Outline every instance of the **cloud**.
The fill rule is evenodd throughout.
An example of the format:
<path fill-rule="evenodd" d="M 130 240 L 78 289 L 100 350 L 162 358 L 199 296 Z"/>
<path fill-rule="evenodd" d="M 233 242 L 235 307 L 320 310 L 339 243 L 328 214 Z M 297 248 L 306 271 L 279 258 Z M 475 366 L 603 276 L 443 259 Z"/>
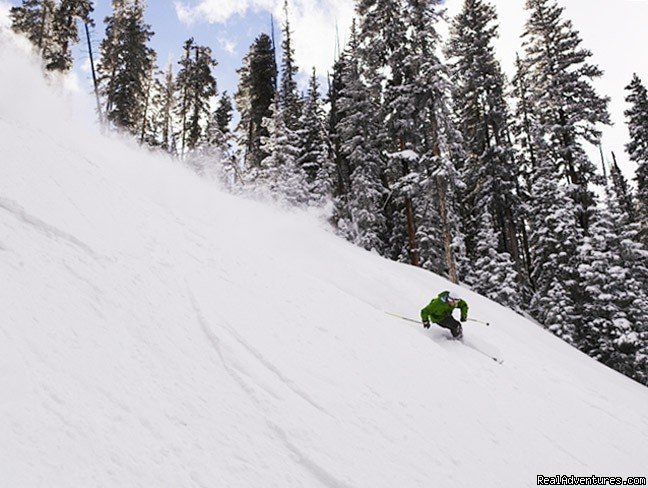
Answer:
<path fill-rule="evenodd" d="M 298 65 L 306 72 L 314 66 L 321 75 L 333 65 L 337 40 L 336 36 L 340 37 L 339 41 L 342 46 L 348 37 L 348 33 L 354 13 L 353 2 L 346 0 L 300 0 L 295 2 L 291 14 L 292 20 L 291 25 L 293 29 L 296 43 L 296 56 Z"/>
<path fill-rule="evenodd" d="M 235 42 L 223 37 L 219 37 L 218 40 L 220 47 L 226 52 L 231 55 L 234 55 L 236 52 L 236 44 Z"/>
<path fill-rule="evenodd" d="M 314 66 L 320 74 L 325 74 L 333 64 L 336 42 L 336 27 L 340 34 L 340 42 L 343 43 L 347 36 L 353 14 L 353 2 L 349 0 L 292 0 L 289 5 L 291 26 L 294 36 L 297 63 L 303 72 L 309 72 Z M 176 2 L 175 9 L 179 20 L 186 25 L 198 22 L 223 23 L 235 16 L 243 16 L 249 11 L 271 11 L 277 19 L 283 19 L 283 0 L 199 0 L 192 4 Z"/>
<path fill-rule="evenodd" d="M 206 21 L 210 23 L 223 23 L 235 15 L 243 15 L 250 9 L 274 9 L 276 2 L 273 0 L 199 0 L 195 6 L 181 2 L 175 2 L 175 9 L 179 20 L 184 24 L 189 25 L 201 21 Z"/>

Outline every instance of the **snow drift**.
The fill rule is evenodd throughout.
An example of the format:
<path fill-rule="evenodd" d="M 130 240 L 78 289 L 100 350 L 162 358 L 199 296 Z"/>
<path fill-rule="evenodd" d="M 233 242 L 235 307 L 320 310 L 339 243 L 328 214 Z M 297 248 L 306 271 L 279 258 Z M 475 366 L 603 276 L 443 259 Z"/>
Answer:
<path fill-rule="evenodd" d="M 172 162 L 76 123 L 60 93 L 46 87 L 36 67 L 5 43 L 0 48 L 0 333 L 0 485 L 10 487 L 385 487 L 535 487 L 537 474 L 645 475 L 648 446 L 648 389 L 587 358 L 521 316 L 420 269 L 393 263 L 348 245 L 304 213 L 288 213 L 228 195 Z M 385 314 L 387 310 L 416 318 L 421 307 L 443 288 L 460 292 L 470 304 L 472 315 L 491 322 L 493 326 L 465 325 L 468 346 L 447 339 L 449 331 L 421 328 Z M 476 350 L 505 359 L 501 366 Z"/>

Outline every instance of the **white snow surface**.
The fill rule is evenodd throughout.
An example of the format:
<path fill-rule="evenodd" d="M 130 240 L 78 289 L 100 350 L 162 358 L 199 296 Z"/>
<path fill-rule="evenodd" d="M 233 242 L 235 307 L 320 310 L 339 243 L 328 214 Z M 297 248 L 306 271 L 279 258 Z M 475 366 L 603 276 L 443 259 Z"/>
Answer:
<path fill-rule="evenodd" d="M 287 212 L 227 194 L 169 160 L 76 123 L 61 92 L 47 87 L 34 63 L 5 43 L 0 48 L 0 319 L 0 486 L 14 488 L 37 487 L 276 487 L 383 488 L 406 487 L 536 487 L 536 474 L 647 475 L 648 446 L 648 389 L 591 360 L 517 314 L 429 272 L 383 259 L 344 242 L 307 213 Z M 470 305 L 471 315 L 493 325 L 465 324 L 466 343 L 505 360 L 501 366 L 469 346 L 449 340 L 447 330 L 427 330 L 383 313 L 389 311 L 416 318 L 421 307 L 444 288 L 463 295 Z"/>

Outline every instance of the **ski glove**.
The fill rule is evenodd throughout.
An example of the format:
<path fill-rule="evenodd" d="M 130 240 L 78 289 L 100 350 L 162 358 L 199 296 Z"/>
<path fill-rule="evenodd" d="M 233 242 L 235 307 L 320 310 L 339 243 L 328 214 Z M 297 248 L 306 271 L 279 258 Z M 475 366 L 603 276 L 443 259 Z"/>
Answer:
<path fill-rule="evenodd" d="M 424 320 L 423 325 L 425 329 L 429 329 L 430 327 L 430 323 L 429 321 L 425 321 Z"/>

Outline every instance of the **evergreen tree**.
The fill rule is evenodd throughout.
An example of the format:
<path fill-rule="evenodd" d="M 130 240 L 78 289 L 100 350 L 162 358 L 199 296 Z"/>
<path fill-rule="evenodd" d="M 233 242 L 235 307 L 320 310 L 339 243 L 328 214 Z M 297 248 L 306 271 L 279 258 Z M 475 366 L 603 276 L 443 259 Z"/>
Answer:
<path fill-rule="evenodd" d="M 202 176 L 219 182 L 225 188 L 231 191 L 236 190 L 235 183 L 239 180 L 238 169 L 234 155 L 232 135 L 229 125 L 232 118 L 232 108 L 231 99 L 225 91 L 220 98 L 217 107 L 210 114 L 204 131 L 204 135 L 196 146 L 191 150 L 186 159 L 187 164 Z"/>
<path fill-rule="evenodd" d="M 395 100 L 394 107 L 400 107 L 401 125 L 407 143 L 420 156 L 417 162 L 403 166 L 403 170 L 419 175 L 418 191 L 412 194 L 414 220 L 422 264 L 438 273 L 447 275 L 453 282 L 458 282 L 465 260 L 464 236 L 461 231 L 458 199 L 461 183 L 457 169 L 465 158 L 461 134 L 455 128 L 450 107 L 451 88 L 448 78 L 448 70 L 437 54 L 440 42 L 437 26 L 441 16 L 439 2 L 408 0 L 406 4 L 406 18 L 411 52 L 405 59 L 403 80 L 410 80 L 400 85 L 405 89 Z M 425 265 L 439 259 L 439 255 L 444 258 L 435 268 Z M 408 115 L 408 107 L 416 107 Z M 411 121 L 403 126 L 403 121 Z M 431 222 L 439 222 L 432 227 Z"/>
<path fill-rule="evenodd" d="M 176 79 L 176 89 L 180 95 L 179 116 L 182 121 L 180 137 L 182 142 L 181 151 L 184 156 L 185 150 L 192 150 L 205 141 L 205 130 L 210 114 L 210 101 L 217 93 L 216 81 L 212 73 L 212 69 L 217 64 L 211 55 L 211 49 L 208 47 L 196 45 L 191 37 L 184 45 L 185 55 L 179 62 L 181 68 Z"/>
<path fill-rule="evenodd" d="M 221 95 L 218 106 L 215 112 L 215 124 L 220 133 L 228 137 L 231 133 L 230 125 L 233 118 L 233 106 L 231 98 L 226 90 Z"/>
<path fill-rule="evenodd" d="M 154 65 L 152 65 L 149 74 L 147 81 L 146 79 L 145 97 L 141 123 L 140 134 L 139 140 L 140 144 L 146 144 L 152 147 L 157 145 L 157 140 L 156 128 L 154 117 L 154 102 L 153 98 L 155 94 L 155 81 Z"/>
<path fill-rule="evenodd" d="M 632 192 L 627 180 L 621 171 L 616 161 L 616 157 L 613 152 L 613 162 L 610 168 L 611 189 L 614 193 L 615 198 L 619 203 L 621 209 L 624 213 L 624 217 L 630 222 L 637 222 L 636 208 Z"/>
<path fill-rule="evenodd" d="M 54 0 L 23 0 L 21 6 L 15 6 L 10 9 L 10 16 L 14 32 L 25 35 L 38 50 L 44 59 L 50 51 L 52 51 L 55 45 L 53 38 L 53 25 L 56 6 Z"/>
<path fill-rule="evenodd" d="M 296 133 L 286 125 L 286 116 L 283 112 L 278 102 L 274 102 L 272 110 L 272 116 L 264 119 L 263 124 L 269 135 L 262 138 L 262 151 L 269 155 L 261 162 L 261 166 L 256 183 L 258 188 L 270 191 L 271 195 L 289 206 L 301 206 L 309 202 L 308 186 L 306 180 L 306 175 L 297 162 L 299 156 L 298 139 Z"/>
<path fill-rule="evenodd" d="M 219 100 L 218 106 L 214 112 L 208 128 L 208 143 L 215 148 L 218 153 L 218 162 L 220 170 L 219 178 L 225 185 L 228 189 L 235 189 L 235 183 L 242 183 L 234 151 L 234 143 L 232 131 L 230 126 L 233 118 L 233 106 L 232 101 L 227 91 L 224 91 Z"/>
<path fill-rule="evenodd" d="M 328 118 L 328 135 L 331 146 L 332 170 L 332 178 L 333 214 L 331 218 L 333 223 L 339 227 L 339 223 L 348 222 L 350 218 L 348 211 L 348 200 L 351 193 L 350 170 L 347 160 L 342 153 L 342 138 L 340 132 L 340 122 L 345 115 L 340 105 L 344 84 L 345 74 L 349 60 L 347 55 L 341 55 L 334 64 L 329 83 L 328 98 L 329 109 Z M 352 24 L 352 39 L 356 38 L 355 19 Z"/>
<path fill-rule="evenodd" d="M 537 144 L 542 138 L 540 131 L 541 125 L 533 106 L 530 76 L 528 66 L 516 55 L 516 73 L 512 81 L 514 98 L 516 102 L 512 126 L 512 130 L 518 150 L 516 156 L 519 176 L 523 183 L 525 189 L 521 192 L 527 196 L 526 201 L 528 201 L 533 181 L 532 176 L 538 165 Z"/>
<path fill-rule="evenodd" d="M 361 79 L 358 39 L 354 27 L 349 45 L 342 56 L 343 60 L 338 64 L 340 80 L 339 91 L 337 95 L 338 118 L 335 130 L 339 138 L 340 150 L 340 157 L 344 162 L 344 171 L 349 173 L 344 175 L 345 194 L 341 196 L 343 200 L 344 209 L 338 222 L 338 227 L 342 235 L 359 246 L 381 253 L 385 252 L 385 243 L 387 232 L 386 222 L 382 209 L 385 203 L 386 191 L 382 181 L 384 159 L 380 149 L 379 140 L 380 129 L 376 115 L 379 111 L 379 107 L 370 95 L 370 91 Z"/>
<path fill-rule="evenodd" d="M 301 152 L 298 160 L 298 164 L 306 174 L 309 189 L 314 201 L 322 201 L 331 194 L 333 169 L 330 157 L 330 150 L 325 127 L 324 111 L 319 93 L 319 85 L 314 67 L 307 95 L 303 105 L 303 112 L 299 122 L 299 127 L 297 134 L 300 140 L 300 146 Z"/>
<path fill-rule="evenodd" d="M 509 254 L 505 252 L 499 252 L 498 248 L 500 239 L 495 230 L 495 226 L 488 211 L 482 212 L 482 218 L 477 235 L 476 258 L 470 269 L 470 283 L 475 291 L 499 303 L 515 310 L 519 310 L 521 306 L 518 279 L 514 264 Z"/>
<path fill-rule="evenodd" d="M 483 289 L 483 268 L 494 269 L 506 262 L 514 266 L 511 257 L 522 268 L 518 250 L 518 220 L 520 216 L 520 203 L 517 193 L 513 152 L 509 134 L 508 110 L 504 96 L 505 79 L 494 53 L 493 40 L 497 36 L 496 13 L 494 8 L 482 0 L 465 0 L 463 9 L 452 22 L 451 35 L 447 50 L 451 60 L 454 108 L 458 125 L 461 129 L 467 157 L 461 168 L 462 179 L 466 186 L 463 205 L 465 214 L 464 225 L 467 251 L 474 264 L 466 279 L 478 289 Z M 487 288 L 497 288 L 496 275 L 508 280 L 508 272 L 516 274 L 512 269 L 502 274 L 494 273 Z M 496 246 L 492 250 L 482 242 L 483 237 Z M 516 290 L 515 283 L 499 284 Z M 493 229 L 484 229 L 484 225 L 492 225 Z"/>
<path fill-rule="evenodd" d="M 288 128 L 294 131 L 298 130 L 301 113 L 301 101 L 297 86 L 296 77 L 298 69 L 294 59 L 295 55 L 292 43 L 292 34 L 289 21 L 288 4 L 288 0 L 284 0 L 284 17 L 282 48 L 281 79 L 279 90 L 279 99 L 280 107 L 285 118 L 285 122 Z"/>
<path fill-rule="evenodd" d="M 514 142 L 515 154 L 518 178 L 516 185 L 518 196 L 520 200 L 519 217 L 521 238 L 523 249 L 525 277 L 531 286 L 522 288 L 525 303 L 530 303 L 532 292 L 535 285 L 533 281 L 533 269 L 530 242 L 528 232 L 532 211 L 532 194 L 533 176 L 538 166 L 537 143 L 543 139 L 540 133 L 540 125 L 535 114 L 532 110 L 530 83 L 526 65 L 516 55 L 516 73 L 512 83 L 513 95 L 517 102 L 513 114 L 511 128 L 511 137 Z"/>
<path fill-rule="evenodd" d="M 52 36 L 53 46 L 45 55 L 47 70 L 70 71 L 73 62 L 70 45 L 78 43 L 80 39 L 77 24 L 77 20 L 86 24 L 95 25 L 90 16 L 93 10 L 92 0 L 61 0 L 59 5 L 54 14 L 52 29 Z"/>
<path fill-rule="evenodd" d="M 458 228 L 456 193 L 458 183 L 455 165 L 460 158 L 460 136 L 453 127 L 448 102 L 450 93 L 446 67 L 442 64 L 437 54 L 439 39 L 436 27 L 441 16 L 440 1 L 404 0 L 360 0 L 357 5 L 359 21 L 359 53 L 362 78 L 366 84 L 365 90 L 377 108 L 372 124 L 377 128 L 374 139 L 379 152 L 385 156 L 378 171 L 383 188 L 387 189 L 388 197 L 382 208 L 387 232 L 384 245 L 387 256 L 446 273 L 454 281 L 458 281 L 457 252 L 462 252 L 463 244 Z M 443 266 L 438 256 L 443 256 Z"/>
<path fill-rule="evenodd" d="M 241 159 L 246 168 L 257 169 L 261 166 L 261 162 L 268 156 L 261 148 L 261 138 L 268 136 L 267 128 L 262 125 L 263 119 L 271 117 L 275 94 L 277 71 L 273 44 L 269 36 L 261 34 L 252 45 L 244 60 L 243 67 L 238 70 L 239 76 L 239 86 L 235 99 L 240 118 L 237 130 L 239 137 L 239 146 L 243 154 Z"/>
<path fill-rule="evenodd" d="M 355 3 L 358 20 L 358 26 L 359 54 L 371 72 L 372 77 L 386 77 L 388 73 L 377 73 L 378 69 L 387 65 L 396 65 L 406 53 L 407 46 L 404 42 L 407 30 L 403 13 L 406 5 L 404 0 L 359 0 Z M 431 3 L 439 3 L 436 0 Z"/>
<path fill-rule="evenodd" d="M 532 190 L 533 198 L 530 204 L 534 210 L 530 215 L 530 244 L 533 250 L 532 277 L 536 291 L 530 305 L 531 312 L 537 320 L 554 333 L 572 345 L 577 345 L 577 330 L 582 328 L 583 320 L 579 313 L 578 305 L 583 298 L 579 293 L 578 254 L 578 247 L 582 240 L 582 231 L 576 223 L 578 216 L 577 206 L 569 194 L 569 188 L 556 172 L 551 161 L 539 159 L 545 163 L 535 168 Z"/>
<path fill-rule="evenodd" d="M 523 35 L 524 56 L 518 63 L 518 73 L 515 80 L 517 100 L 517 127 L 528 194 L 528 247 L 532 255 L 530 268 L 535 294 L 531 302 L 531 311 L 538 320 L 565 340 L 579 347 L 586 341 L 585 334 L 592 312 L 582 305 L 588 297 L 578 267 L 587 261 L 582 252 L 585 238 L 591 233 L 590 226 L 594 223 L 595 199 L 589 185 L 598 181 L 594 166 L 583 150 L 583 143 L 596 143 L 600 135 L 596 124 L 609 122 L 607 107 L 608 100 L 597 95 L 591 82 L 602 74 L 601 70 L 587 62 L 592 53 L 581 47 L 581 40 L 570 21 L 563 19 L 563 9 L 558 7 L 555 0 L 526 0 L 526 7 L 531 13 Z"/>
<path fill-rule="evenodd" d="M 154 145 L 158 145 L 163 150 L 171 154 L 176 154 L 176 142 L 174 131 L 176 100 L 176 90 L 172 64 L 170 64 L 165 72 L 161 72 L 154 82 L 154 92 L 152 98 L 152 112 L 154 132 L 156 141 Z"/>
<path fill-rule="evenodd" d="M 635 74 L 631 82 L 626 88 L 629 92 L 625 101 L 631 105 L 625 112 L 628 127 L 630 134 L 630 142 L 625 146 L 630 158 L 637 164 L 636 179 L 637 185 L 638 219 L 642 223 L 642 240 L 648 246 L 648 92 L 639 77 Z"/>
<path fill-rule="evenodd" d="M 608 99 L 598 96 L 591 82 L 602 75 L 602 70 L 586 61 L 591 57 L 591 52 L 581 47 L 581 38 L 570 21 L 563 19 L 563 8 L 558 7 L 555 0 L 526 0 L 526 7 L 531 13 L 523 35 L 525 56 L 522 62 L 529 78 L 534 81 L 529 87 L 529 110 L 533 111 L 539 127 L 534 129 L 548 142 L 546 156 L 552 161 L 554 171 L 561 175 L 571 186 L 571 195 L 578 206 L 580 228 L 588 231 L 594 198 L 588 184 L 596 182 L 595 168 L 583 150 L 583 142 L 596 143 L 600 136 L 597 124 L 610 122 L 607 110 Z"/>
<path fill-rule="evenodd" d="M 98 66 L 99 80 L 101 92 L 105 98 L 107 119 L 117 127 L 138 135 L 145 110 L 151 71 L 155 63 L 155 53 L 147 44 L 153 35 L 149 25 L 144 23 L 144 8 L 139 0 L 113 0 L 113 15 L 106 18 L 106 36 L 101 45 L 101 60 Z"/>
<path fill-rule="evenodd" d="M 301 117 L 301 100 L 297 90 L 297 84 L 295 78 L 298 70 L 294 60 L 294 52 L 291 40 L 291 32 L 288 15 L 288 4 L 285 0 L 284 5 L 285 20 L 283 29 L 281 81 L 277 92 L 272 115 L 263 119 L 262 126 L 268 133 L 268 137 L 262 137 L 262 151 L 268 154 L 261 163 L 260 179 L 263 186 L 287 203 L 293 205 L 301 205 L 309 203 L 310 198 L 307 177 L 303 167 L 299 163 L 299 158 L 303 153 L 302 142 L 299 134 Z"/>
<path fill-rule="evenodd" d="M 373 124 L 376 129 L 375 143 L 384 154 L 391 156 L 385 158 L 376 172 L 390 196 L 382 211 L 388 228 L 384 245 L 387 255 L 393 259 L 406 261 L 418 267 L 421 263 L 415 218 L 416 209 L 412 193 L 419 188 L 412 180 L 412 164 L 419 162 L 409 157 L 420 152 L 415 116 L 419 106 L 414 103 L 413 83 L 416 72 L 408 61 L 414 61 L 410 39 L 408 35 L 405 0 L 361 0 L 357 2 L 358 26 L 358 59 L 362 77 L 366 82 L 368 94 L 376 104 L 376 110 L 368 116 L 375 118 Z"/>
<path fill-rule="evenodd" d="M 648 381 L 646 376 L 648 328 L 648 254 L 637 241 L 638 228 L 622 210 L 622 203 L 608 186 L 606 193 L 606 205 L 600 208 L 592 225 L 590 235 L 586 236 L 580 248 L 580 261 L 579 272 L 584 295 L 580 305 L 584 316 L 588 318 L 577 331 L 576 340 L 578 347 L 584 352 L 605 364 L 644 383 Z"/>

